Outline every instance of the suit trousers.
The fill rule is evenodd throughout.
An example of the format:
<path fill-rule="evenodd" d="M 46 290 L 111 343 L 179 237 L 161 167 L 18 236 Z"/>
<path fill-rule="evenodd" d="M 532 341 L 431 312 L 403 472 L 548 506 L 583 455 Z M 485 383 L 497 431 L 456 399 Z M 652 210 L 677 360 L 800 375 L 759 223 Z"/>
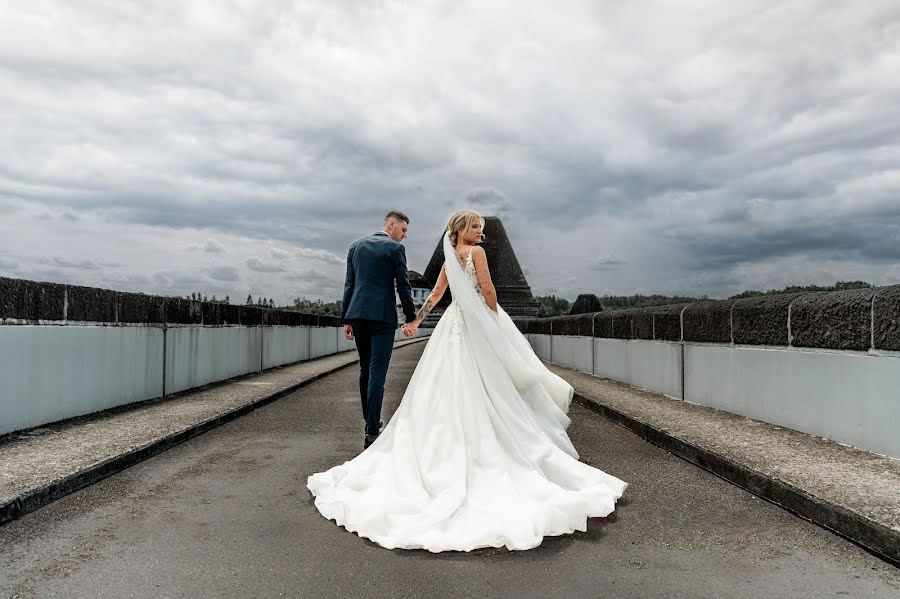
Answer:
<path fill-rule="evenodd" d="M 386 376 L 393 349 L 396 325 L 389 322 L 366 320 L 354 320 L 350 322 L 353 327 L 356 345 L 360 358 L 360 366 L 359 387 L 363 417 L 366 421 L 365 432 L 370 435 L 378 435 Z"/>

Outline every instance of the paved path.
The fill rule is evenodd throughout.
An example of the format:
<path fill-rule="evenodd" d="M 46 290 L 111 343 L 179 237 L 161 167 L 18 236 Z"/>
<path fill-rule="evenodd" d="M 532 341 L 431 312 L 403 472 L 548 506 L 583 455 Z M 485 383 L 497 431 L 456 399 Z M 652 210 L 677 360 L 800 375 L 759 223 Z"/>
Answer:
<path fill-rule="evenodd" d="M 695 403 L 675 399 L 551 363 L 548 367 L 574 385 L 579 402 L 667 450 L 707 469 L 753 493 L 757 493 L 803 517 L 838 532 L 896 565 L 900 565 L 900 460 Z"/>
<path fill-rule="evenodd" d="M 521 554 L 492 549 L 463 554 L 387 551 L 320 518 L 305 487 L 306 476 L 357 454 L 362 438 L 354 369 L 347 369 L 0 528 L 0 587 L 9 597 L 383 597 L 452 596 L 763 597 L 900 597 L 900 572 L 855 546 L 650 445 L 628 431 L 579 406 L 573 406 L 571 436 L 583 459 L 632 483 L 610 522 L 593 522 L 587 533 L 548 539 L 538 548 Z M 420 345 L 397 350 L 390 373 L 387 412 L 394 410 L 422 350 Z"/>
<path fill-rule="evenodd" d="M 159 400 L 145 401 L 0 437 L 0 525 L 139 462 L 290 393 L 305 385 L 358 362 L 357 351 L 348 351 L 239 377 L 220 384 L 201 387 Z M 424 341 L 420 339 L 396 343 L 395 348 Z"/>

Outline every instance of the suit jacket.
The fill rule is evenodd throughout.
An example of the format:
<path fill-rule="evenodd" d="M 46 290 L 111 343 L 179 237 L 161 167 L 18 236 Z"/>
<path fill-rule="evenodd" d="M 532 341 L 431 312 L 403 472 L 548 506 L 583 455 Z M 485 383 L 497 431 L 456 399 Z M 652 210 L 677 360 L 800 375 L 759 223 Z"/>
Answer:
<path fill-rule="evenodd" d="M 404 246 L 385 233 L 379 232 L 359 240 L 350 247 L 347 258 L 347 267 L 342 307 L 342 322 L 346 323 L 357 319 L 387 322 L 397 326 L 398 320 L 395 297 L 395 284 L 407 322 L 415 321 L 415 309 L 408 277 L 407 261 Z"/>

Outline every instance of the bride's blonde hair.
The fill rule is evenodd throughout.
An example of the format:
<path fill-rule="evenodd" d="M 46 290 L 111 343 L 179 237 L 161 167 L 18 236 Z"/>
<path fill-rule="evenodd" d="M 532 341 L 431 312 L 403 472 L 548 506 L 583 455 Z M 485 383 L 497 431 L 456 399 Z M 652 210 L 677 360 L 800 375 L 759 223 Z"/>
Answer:
<path fill-rule="evenodd" d="M 456 248 L 459 238 L 459 234 L 463 231 L 467 230 L 471 225 L 473 221 L 477 219 L 483 222 L 484 220 L 481 216 L 476 213 L 469 211 L 459 211 L 450 218 L 447 228 L 452 246 Z"/>

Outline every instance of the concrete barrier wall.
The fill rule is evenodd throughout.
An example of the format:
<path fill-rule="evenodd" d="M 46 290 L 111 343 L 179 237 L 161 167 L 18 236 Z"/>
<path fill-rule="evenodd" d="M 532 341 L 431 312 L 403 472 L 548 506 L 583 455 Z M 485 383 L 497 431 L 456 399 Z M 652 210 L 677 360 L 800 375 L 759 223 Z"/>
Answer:
<path fill-rule="evenodd" d="M 263 337 L 263 369 L 275 367 L 310 359 L 310 329 L 306 327 L 273 326 L 264 328 Z"/>
<path fill-rule="evenodd" d="M 685 387 L 690 401 L 886 454 L 900 457 L 900 359 L 859 354 L 746 347 L 729 347 L 685 344 Z"/>
<path fill-rule="evenodd" d="M 338 329 L 335 327 L 310 328 L 310 358 L 317 358 L 333 354 L 338 352 Z"/>
<path fill-rule="evenodd" d="M 586 372 L 593 372 L 593 353 L 592 348 L 593 338 L 582 336 L 548 336 L 550 358 L 553 362 L 567 365 L 572 368 Z"/>
<path fill-rule="evenodd" d="M 166 394 L 175 393 L 261 370 L 263 327 L 185 327 L 171 328 L 166 331 L 165 382 Z"/>
<path fill-rule="evenodd" d="M 0 434 L 143 400 L 161 397 L 163 393 L 163 330 L 145 327 L 137 328 L 34 326 L 0 326 Z"/>
<path fill-rule="evenodd" d="M 246 306 L 226 305 L 0 277 L 0 435 L 131 403 L 153 399 L 262 370 L 355 349 L 355 343 L 346 341 L 338 318 Z M 418 337 L 430 335 L 430 331 L 419 331 Z M 398 330 L 397 340 L 406 340 Z"/>
<path fill-rule="evenodd" d="M 630 384 L 634 386 L 681 399 L 682 395 L 682 352 L 680 344 L 667 342 L 608 339 L 597 339 L 589 337 L 575 337 L 528 334 L 528 338 L 537 355 L 545 360 L 571 368 Z"/>
<path fill-rule="evenodd" d="M 682 387 L 682 351 L 679 344 L 661 341 L 594 339 L 594 374 L 624 382 L 637 387 L 683 400 Z"/>
<path fill-rule="evenodd" d="M 674 397 L 706 405 L 900 458 L 900 312 L 900 286 L 824 293 L 800 293 L 606 312 L 516 322 L 542 359 Z M 593 346 L 585 346 L 585 338 L 593 338 Z M 590 352 L 591 368 L 585 368 Z"/>
<path fill-rule="evenodd" d="M 551 335 L 535 334 L 530 335 L 532 344 L 536 354 L 543 360 L 552 361 L 551 346 Z"/>

